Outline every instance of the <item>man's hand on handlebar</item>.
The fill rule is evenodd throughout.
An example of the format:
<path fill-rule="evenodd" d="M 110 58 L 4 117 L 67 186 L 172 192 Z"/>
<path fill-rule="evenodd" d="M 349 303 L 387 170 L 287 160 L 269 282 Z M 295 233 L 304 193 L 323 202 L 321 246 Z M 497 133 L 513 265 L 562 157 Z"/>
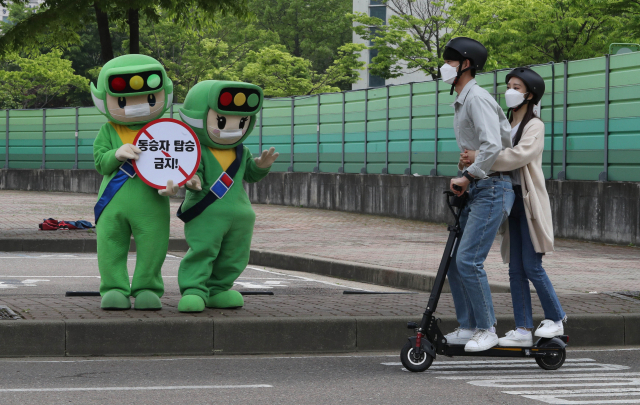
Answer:
<path fill-rule="evenodd" d="M 453 193 L 457 196 L 459 197 L 465 193 L 470 182 L 466 177 L 461 177 L 459 178 L 455 178 L 451 179 L 450 184 L 450 188 Z"/>

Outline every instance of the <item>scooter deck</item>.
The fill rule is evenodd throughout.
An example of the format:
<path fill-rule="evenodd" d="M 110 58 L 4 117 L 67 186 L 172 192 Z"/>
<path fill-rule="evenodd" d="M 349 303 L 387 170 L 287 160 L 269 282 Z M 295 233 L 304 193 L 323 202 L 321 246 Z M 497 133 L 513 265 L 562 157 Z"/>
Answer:
<path fill-rule="evenodd" d="M 562 348 L 544 348 L 535 346 L 521 347 L 508 347 L 496 346 L 484 351 L 474 352 L 468 352 L 464 350 L 465 345 L 459 344 L 444 344 L 443 354 L 446 356 L 468 356 L 491 357 L 538 357 L 550 352 L 555 351 L 562 350 Z"/>

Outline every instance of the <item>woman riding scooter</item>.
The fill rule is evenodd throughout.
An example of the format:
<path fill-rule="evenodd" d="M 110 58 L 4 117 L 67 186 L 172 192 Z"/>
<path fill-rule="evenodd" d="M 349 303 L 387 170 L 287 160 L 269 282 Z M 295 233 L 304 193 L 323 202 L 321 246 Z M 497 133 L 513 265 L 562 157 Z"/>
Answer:
<path fill-rule="evenodd" d="M 542 155 L 544 147 L 545 125 L 540 119 L 539 104 L 545 90 L 544 80 L 533 70 L 526 68 L 513 69 L 506 77 L 507 89 L 505 96 L 511 128 L 512 148 L 503 149 L 492 167 L 493 171 L 513 171 L 511 176 L 516 199 L 508 219 L 503 226 L 501 251 L 504 262 L 509 264 L 509 274 L 516 329 L 508 332 L 505 337 L 499 339 L 499 346 L 533 346 L 532 331 L 533 325 L 531 299 L 529 280 L 533 283 L 544 311 L 545 318 L 535 332 L 535 336 L 549 338 L 564 334 L 563 322 L 566 317 L 550 280 L 542 266 L 542 256 L 547 252 L 554 251 L 554 239 L 550 203 L 545 186 L 545 179 L 542 168 Z M 467 166 L 475 161 L 475 151 L 461 152 L 460 166 Z"/>

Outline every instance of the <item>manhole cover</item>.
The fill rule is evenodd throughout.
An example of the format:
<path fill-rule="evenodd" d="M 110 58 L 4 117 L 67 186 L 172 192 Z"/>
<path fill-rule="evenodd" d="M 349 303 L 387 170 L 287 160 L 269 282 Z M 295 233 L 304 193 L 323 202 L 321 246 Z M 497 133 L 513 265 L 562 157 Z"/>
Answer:
<path fill-rule="evenodd" d="M 11 310 L 9 307 L 5 306 L 0 306 L 0 320 L 16 320 L 21 319 L 21 317 Z"/>

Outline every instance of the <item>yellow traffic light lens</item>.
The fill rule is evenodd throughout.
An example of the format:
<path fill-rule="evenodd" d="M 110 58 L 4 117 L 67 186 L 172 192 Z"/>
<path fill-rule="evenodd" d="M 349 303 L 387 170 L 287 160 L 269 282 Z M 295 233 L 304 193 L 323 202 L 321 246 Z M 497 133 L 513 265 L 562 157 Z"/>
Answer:
<path fill-rule="evenodd" d="M 234 104 L 239 107 L 240 106 L 244 105 L 246 101 L 246 97 L 244 93 L 237 93 L 234 98 Z"/>
<path fill-rule="evenodd" d="M 144 81 L 141 76 L 137 75 L 135 76 L 133 76 L 130 80 L 130 87 L 135 90 L 138 90 L 142 88 L 144 84 Z"/>

